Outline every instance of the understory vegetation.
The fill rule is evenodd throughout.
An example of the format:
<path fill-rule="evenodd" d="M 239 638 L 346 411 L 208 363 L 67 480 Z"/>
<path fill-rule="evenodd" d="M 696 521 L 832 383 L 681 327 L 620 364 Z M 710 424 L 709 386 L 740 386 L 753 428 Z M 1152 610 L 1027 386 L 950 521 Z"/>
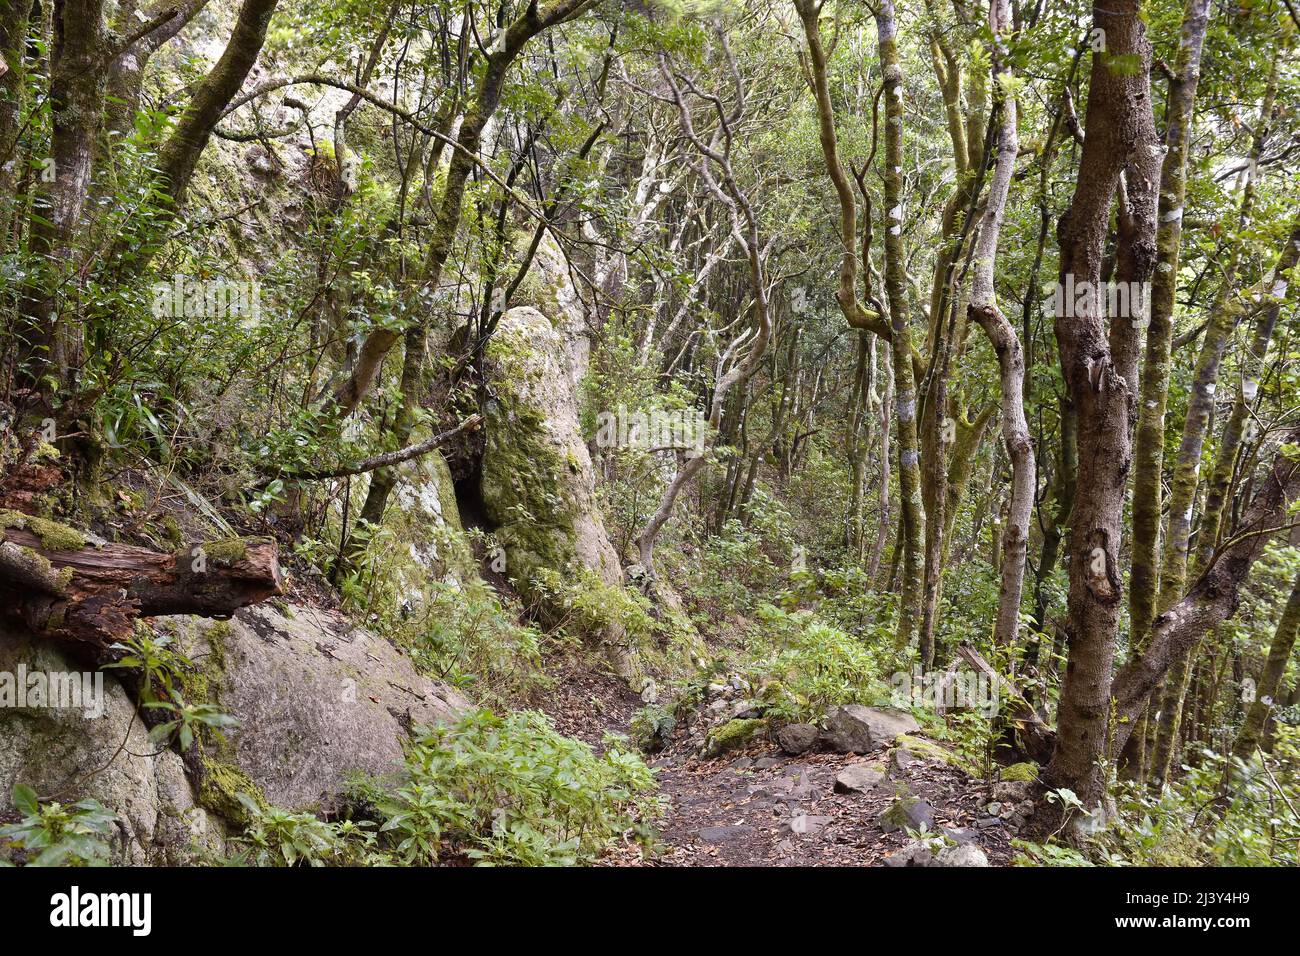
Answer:
<path fill-rule="evenodd" d="M 658 767 L 775 747 L 792 725 L 820 733 L 843 705 L 906 711 L 920 729 L 900 745 L 964 774 L 971 790 L 1022 783 L 1034 809 L 1016 834 L 1014 863 L 1033 866 L 1300 865 L 1300 188 L 1300 26 L 1291 0 L 649 0 L 391 0 L 71 0 L 51 5 L 0 0 L 0 651 L 36 642 L 106 675 L 130 716 L 107 759 L 172 760 L 219 833 L 193 860 L 255 866 L 581 865 L 661 852 Z M 426 725 L 401 709 L 434 697 L 393 678 L 371 702 L 403 742 L 401 764 L 285 807 L 268 801 L 235 745 L 248 722 L 221 694 L 224 647 L 244 608 L 266 603 L 286 620 L 304 606 L 385 642 L 420 681 L 465 695 L 445 724 Z M 0 789 L 0 865 L 102 865 L 137 838 L 91 776 L 40 791 L 33 744 Z M 313 637 L 298 675 L 360 674 Z M 582 705 L 609 725 L 583 739 L 560 720 Z M 635 714 L 595 698 L 615 680 Z M 156 754 L 126 748 L 138 720 Z"/>

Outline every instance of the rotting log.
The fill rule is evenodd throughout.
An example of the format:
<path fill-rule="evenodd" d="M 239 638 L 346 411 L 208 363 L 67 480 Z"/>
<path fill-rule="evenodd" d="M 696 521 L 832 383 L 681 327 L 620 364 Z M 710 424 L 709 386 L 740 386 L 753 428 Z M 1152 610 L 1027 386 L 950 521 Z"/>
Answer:
<path fill-rule="evenodd" d="M 6 512 L 7 527 L 0 528 L 0 614 L 15 619 L 39 635 L 101 650 L 131 635 L 137 618 L 186 613 L 213 618 L 227 618 L 240 608 L 281 593 L 283 580 L 275 540 L 254 537 L 191 543 L 170 554 L 125 544 L 93 543 L 71 529 L 55 525 L 67 534 L 59 538 L 43 532 L 38 519 Z"/>

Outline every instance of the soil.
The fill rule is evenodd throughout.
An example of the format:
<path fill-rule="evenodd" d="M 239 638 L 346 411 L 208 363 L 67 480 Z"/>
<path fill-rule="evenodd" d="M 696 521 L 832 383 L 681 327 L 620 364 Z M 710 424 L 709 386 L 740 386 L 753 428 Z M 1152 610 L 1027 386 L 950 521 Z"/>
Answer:
<path fill-rule="evenodd" d="M 878 819 L 902 787 L 931 805 L 936 824 L 980 845 L 992 866 L 1007 865 L 1013 853 L 1011 833 L 980 810 L 988 802 L 987 785 L 959 769 L 936 760 L 920 760 L 891 772 L 888 750 L 865 756 L 812 751 L 796 757 L 785 754 L 765 739 L 710 761 L 697 756 L 686 737 L 678 737 L 665 752 L 646 758 L 656 770 L 665 809 L 655 850 L 647 855 L 632 843 L 608 855 L 602 863 L 615 866 L 876 866 L 912 841 L 905 831 L 885 832 Z M 590 661 L 575 657 L 547 660 L 547 670 L 557 682 L 536 704 L 550 716 L 558 730 L 599 748 L 606 733 L 624 733 L 642 702 L 617 676 L 590 670 Z M 862 762 L 886 774 L 885 780 L 869 792 L 835 793 L 834 779 L 845 767 Z"/>

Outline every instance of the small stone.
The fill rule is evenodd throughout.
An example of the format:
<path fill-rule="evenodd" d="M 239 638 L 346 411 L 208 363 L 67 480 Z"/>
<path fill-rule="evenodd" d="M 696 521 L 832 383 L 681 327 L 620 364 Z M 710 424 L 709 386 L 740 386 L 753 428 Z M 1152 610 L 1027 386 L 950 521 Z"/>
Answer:
<path fill-rule="evenodd" d="M 845 768 L 837 775 L 834 785 L 835 792 L 843 794 L 855 792 L 865 792 L 874 788 L 884 781 L 885 777 L 884 773 L 866 764 L 854 764 Z"/>
<path fill-rule="evenodd" d="M 891 752 L 890 760 L 891 772 L 896 775 L 902 773 L 909 767 L 915 764 L 925 762 L 923 758 L 906 749 L 898 748 Z"/>
<path fill-rule="evenodd" d="M 938 853 L 933 864 L 942 867 L 990 867 L 990 862 L 982 849 L 972 843 L 968 843 L 944 848 Z"/>
<path fill-rule="evenodd" d="M 747 825 L 731 825 L 700 828 L 697 832 L 697 836 L 704 842 L 712 844 L 719 844 L 739 841 L 755 833 L 755 828 Z"/>
<path fill-rule="evenodd" d="M 818 832 L 830 822 L 831 816 L 799 814 L 794 816 L 788 821 L 788 826 L 794 834 L 813 834 Z"/>
<path fill-rule="evenodd" d="M 993 785 L 990 791 L 991 798 L 995 801 L 1017 803 L 1025 800 L 1032 794 L 1034 785 L 1032 782 L 1023 782 L 1003 781 Z"/>
<path fill-rule="evenodd" d="M 910 794 L 901 795 L 887 808 L 878 815 L 877 820 L 884 832 L 893 832 L 905 829 L 919 830 L 924 826 L 930 829 L 935 829 L 935 821 L 931 804 Z"/>
<path fill-rule="evenodd" d="M 789 838 L 781 840 L 774 849 L 780 854 L 784 856 L 791 855 L 794 851 L 794 844 Z"/>
<path fill-rule="evenodd" d="M 977 842 L 977 835 L 974 829 L 968 828 L 944 828 L 944 833 L 949 839 L 958 844 L 961 845 Z"/>
<path fill-rule="evenodd" d="M 914 840 L 902 849 L 890 855 L 883 860 L 883 865 L 890 867 L 927 867 L 934 864 L 934 855 L 924 843 Z"/>
<path fill-rule="evenodd" d="M 995 801 L 988 804 L 986 808 L 988 813 L 993 816 L 999 816 L 1002 814 L 1003 804 Z"/>
<path fill-rule="evenodd" d="M 778 731 L 776 738 L 778 744 L 785 753 L 792 755 L 800 755 L 812 748 L 818 739 L 819 731 L 814 725 L 805 723 L 798 723 L 785 726 Z"/>
<path fill-rule="evenodd" d="M 772 768 L 779 765 L 782 761 L 778 758 L 769 756 L 765 756 L 757 759 L 754 763 L 754 768 L 758 770 L 764 770 Z"/>
<path fill-rule="evenodd" d="M 754 763 L 754 759 L 747 757 L 741 757 L 731 764 L 732 769 L 739 771 L 748 769 L 752 767 Z"/>
<path fill-rule="evenodd" d="M 815 793 L 815 789 L 809 781 L 806 770 L 801 769 L 798 783 L 792 786 L 789 791 L 790 797 L 799 800 L 811 798 Z"/>

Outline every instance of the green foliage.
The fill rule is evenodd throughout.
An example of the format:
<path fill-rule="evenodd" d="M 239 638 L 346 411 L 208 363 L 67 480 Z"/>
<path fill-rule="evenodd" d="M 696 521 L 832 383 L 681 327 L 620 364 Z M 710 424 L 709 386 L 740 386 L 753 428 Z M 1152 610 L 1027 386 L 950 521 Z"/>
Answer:
<path fill-rule="evenodd" d="M 591 861 L 619 840 L 634 839 L 648 844 L 658 810 L 653 772 L 618 740 L 609 740 L 600 756 L 584 743 L 558 734 L 542 714 L 525 710 L 500 717 L 481 709 L 445 726 L 419 728 L 406 747 L 404 780 L 390 790 L 377 781 L 359 781 L 353 786 L 354 812 L 371 817 L 325 822 L 310 814 L 263 806 L 250 796 L 239 796 L 249 820 L 239 841 L 245 848 L 235 860 L 260 865 L 429 865 L 463 858 L 479 865 L 572 865 Z"/>
<path fill-rule="evenodd" d="M 25 865 L 42 867 L 53 866 L 102 866 L 108 863 L 113 824 L 117 821 L 117 816 L 94 799 L 85 799 L 69 806 L 56 802 L 40 803 L 35 792 L 25 784 L 14 784 L 12 791 L 12 802 L 21 817 L 17 823 L 0 827 L 0 848 L 8 845 L 21 852 Z M 0 858 L 0 866 L 12 865 Z"/>
<path fill-rule="evenodd" d="M 889 689 L 885 681 L 886 663 L 876 645 L 870 644 L 818 619 L 806 611 L 788 613 L 771 605 L 760 607 L 759 653 L 747 666 L 747 674 L 751 682 L 760 689 L 770 715 L 795 721 L 817 719 L 829 708 L 838 704 L 883 702 L 889 699 Z"/>
<path fill-rule="evenodd" d="M 638 710 L 633 716 L 629 729 L 632 740 L 640 750 L 649 753 L 654 753 L 664 749 L 670 740 L 678 722 L 673 712 L 654 703 Z"/>
<path fill-rule="evenodd" d="M 155 743 L 168 743 L 175 738 L 183 750 L 190 750 L 203 730 L 208 730 L 217 741 L 223 740 L 222 730 L 237 725 L 238 720 L 225 712 L 213 701 L 190 699 L 188 691 L 200 689 L 204 696 L 208 690 L 206 677 L 198 666 L 174 647 L 174 638 L 165 634 L 156 634 L 143 625 L 138 625 L 133 636 L 110 647 L 121 655 L 104 667 L 135 671 L 139 679 L 139 691 L 142 708 L 163 712 L 164 719 L 151 727 L 148 738 Z"/>
<path fill-rule="evenodd" d="M 626 833 L 646 834 L 645 826 L 655 814 L 655 802 L 646 798 L 654 787 L 653 774 L 634 754 L 615 746 L 598 757 L 585 743 L 558 735 L 544 716 L 534 712 L 517 712 L 502 718 L 481 710 L 447 726 L 422 729 L 409 744 L 406 763 L 409 779 L 379 808 L 385 820 L 381 829 L 394 841 L 393 856 L 406 863 L 434 863 L 447 854 L 461 852 L 480 864 L 563 865 L 593 859 L 613 840 Z"/>

